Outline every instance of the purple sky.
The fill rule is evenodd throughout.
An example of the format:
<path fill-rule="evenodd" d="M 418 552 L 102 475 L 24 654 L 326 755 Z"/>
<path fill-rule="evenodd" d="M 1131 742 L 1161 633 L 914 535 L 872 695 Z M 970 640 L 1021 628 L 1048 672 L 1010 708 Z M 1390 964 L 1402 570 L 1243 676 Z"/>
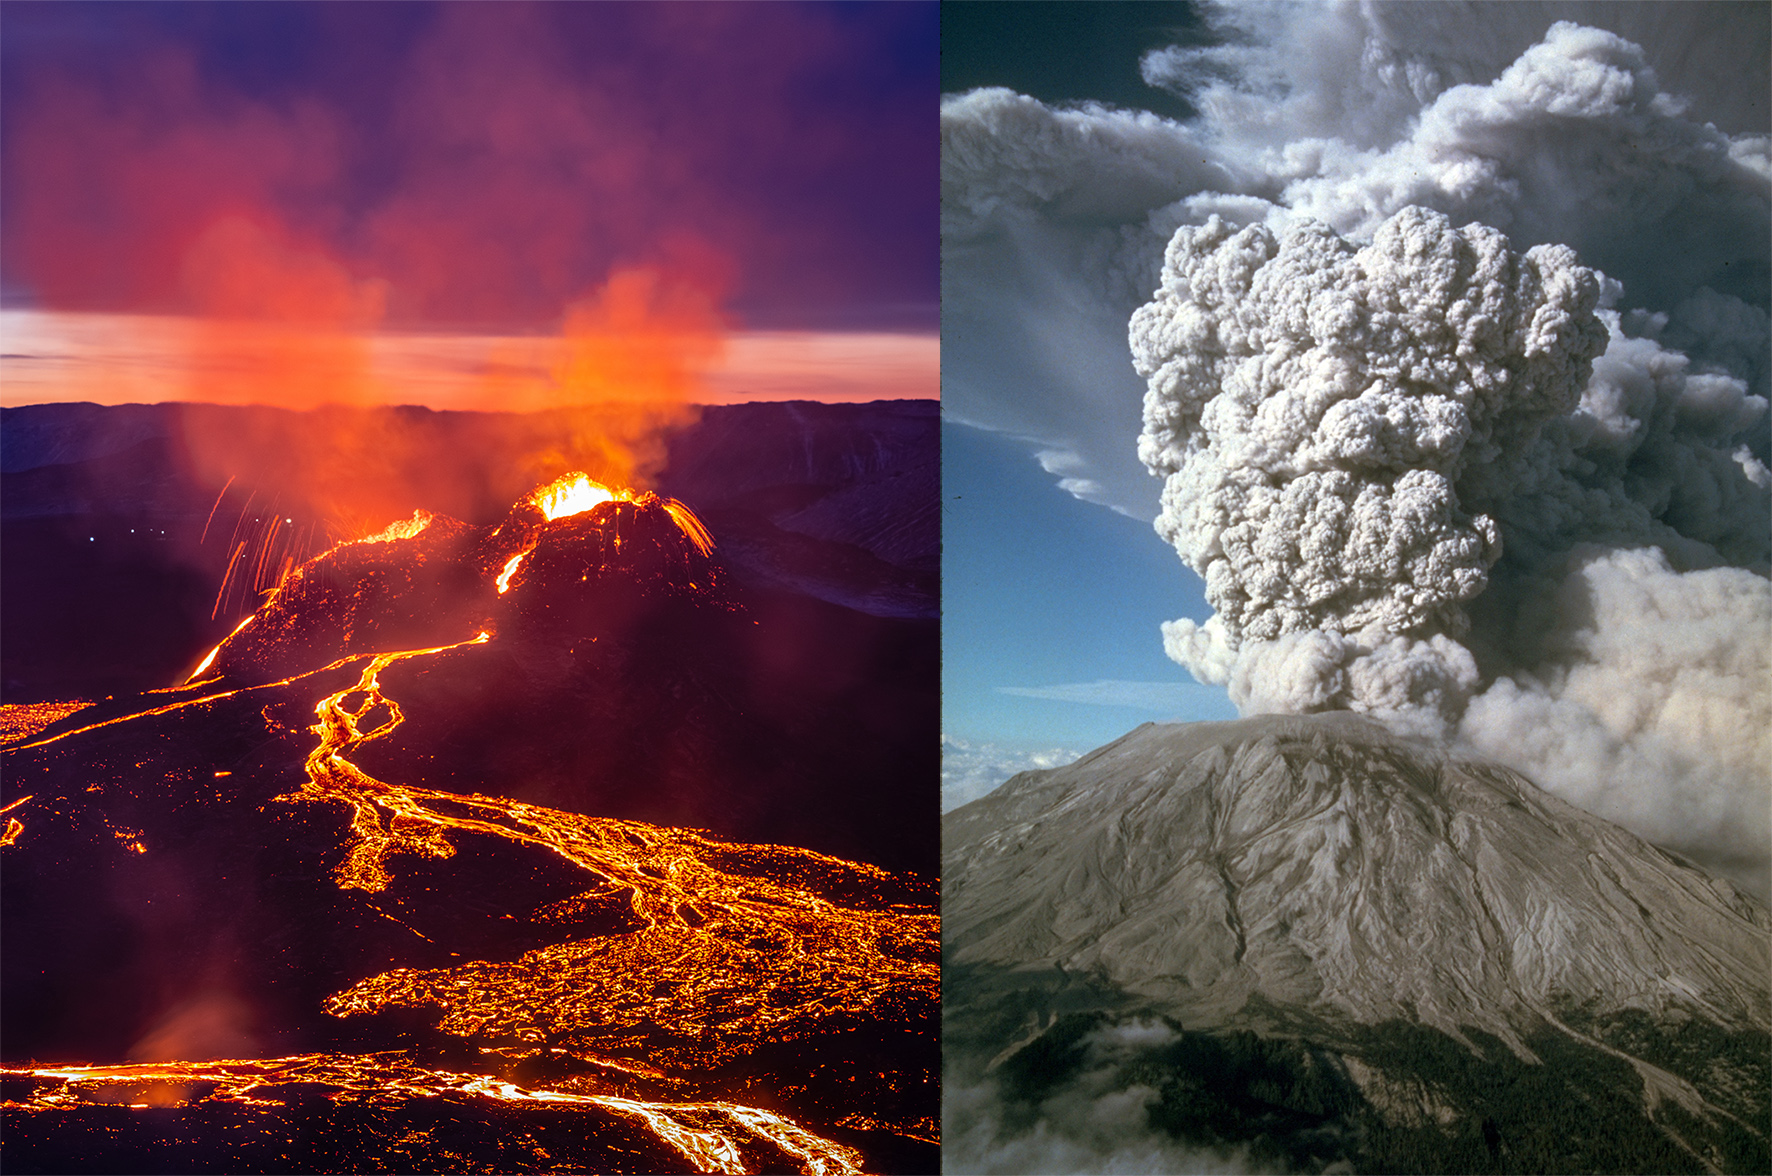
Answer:
<path fill-rule="evenodd" d="M 59 309 L 217 313 L 357 325 L 545 329 L 620 266 L 657 265 L 718 296 L 741 328 L 934 329 L 937 314 L 938 16 L 936 4 L 139 4 L 7 3 L 0 7 L 0 107 L 4 136 L 0 276 L 7 305 Z"/>

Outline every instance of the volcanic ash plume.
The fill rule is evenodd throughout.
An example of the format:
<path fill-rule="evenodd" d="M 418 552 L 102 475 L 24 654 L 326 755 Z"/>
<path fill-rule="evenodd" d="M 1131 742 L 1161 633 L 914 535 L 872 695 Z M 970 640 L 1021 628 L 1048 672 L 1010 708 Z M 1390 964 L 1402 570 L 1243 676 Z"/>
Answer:
<path fill-rule="evenodd" d="M 1238 705 L 1266 710 L 1460 708 L 1476 672 L 1470 656 L 1449 640 L 1469 627 L 1462 606 L 1482 591 L 1501 547 L 1495 518 L 1463 509 L 1455 484 L 1469 464 L 1496 460 L 1504 445 L 1574 407 L 1606 335 L 1595 313 L 1601 282 L 1564 247 L 1540 247 L 1516 256 L 1499 232 L 1476 225 L 1458 231 L 1437 213 L 1411 208 L 1385 223 L 1362 250 L 1310 221 L 1280 239 L 1260 224 L 1235 233 L 1218 218 L 1175 234 L 1156 299 L 1132 316 L 1134 365 L 1149 382 L 1139 456 L 1166 481 L 1158 529 L 1206 581 L 1217 623 L 1172 622 L 1164 631 L 1170 654 L 1204 680 L 1232 684 Z"/>
<path fill-rule="evenodd" d="M 1364 248 L 1307 219 L 1278 236 L 1263 224 L 1236 231 L 1217 218 L 1175 232 L 1157 293 L 1130 321 L 1134 366 L 1148 381 L 1139 457 L 1165 480 L 1158 530 L 1205 580 L 1215 617 L 1164 625 L 1167 652 L 1203 681 L 1226 685 L 1243 713 L 1353 709 L 1407 729 L 1462 737 L 1574 800 L 1668 844 L 1696 849 L 1764 892 L 1767 822 L 1764 781 L 1772 764 L 1772 704 L 1768 700 L 1768 474 L 1763 453 L 1768 402 L 1735 376 L 1699 370 L 1659 341 L 1666 318 L 1604 310 L 1619 289 L 1558 244 L 1513 253 L 1501 232 L 1411 206 L 1381 223 Z"/>

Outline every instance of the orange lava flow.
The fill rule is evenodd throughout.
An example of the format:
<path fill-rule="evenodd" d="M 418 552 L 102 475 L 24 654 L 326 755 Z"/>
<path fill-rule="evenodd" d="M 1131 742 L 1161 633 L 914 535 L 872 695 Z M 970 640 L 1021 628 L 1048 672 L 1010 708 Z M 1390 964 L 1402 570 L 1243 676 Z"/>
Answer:
<path fill-rule="evenodd" d="M 380 681 L 389 666 L 491 641 L 485 631 L 466 642 L 346 658 L 281 681 L 187 698 L 21 746 L 37 746 L 83 731 L 277 687 L 361 662 L 354 683 L 319 700 L 304 785 L 275 802 L 341 804 L 350 812 L 349 840 L 332 880 L 342 889 L 378 893 L 394 882 L 389 864 L 401 855 L 445 860 L 477 838 L 566 861 L 583 873 L 583 890 L 528 914 L 532 924 L 558 927 L 561 939 L 504 962 L 477 960 L 438 969 L 399 968 L 366 978 L 326 998 L 324 1010 L 341 1018 L 399 1008 L 436 1009 L 439 1030 L 466 1039 L 489 1059 L 569 1055 L 598 1067 L 597 1076 L 562 1079 L 563 1089 L 529 1089 L 493 1076 L 428 1069 L 402 1052 L 3 1070 L 28 1090 L 3 1104 L 11 1112 L 35 1115 L 106 1103 L 144 1110 L 214 1104 L 246 1110 L 287 1106 L 277 1087 L 335 1087 L 329 1101 L 395 1110 L 412 1098 L 529 1103 L 585 1114 L 588 1132 L 612 1116 L 631 1121 L 683 1159 L 681 1170 L 739 1175 L 757 1170 L 758 1155 L 779 1154 L 810 1176 L 860 1176 L 862 1155 L 771 1110 L 721 1101 L 669 1101 L 670 1090 L 765 1043 L 838 1033 L 872 1021 L 915 1027 L 906 1010 L 935 1007 L 939 997 L 939 916 L 927 905 L 896 905 L 884 897 L 900 884 L 883 870 L 798 848 L 723 842 L 694 831 L 570 813 L 499 797 L 456 793 L 377 780 L 352 762 L 357 749 L 396 730 L 405 718 Z M 882 1130 L 936 1142 L 933 1122 L 885 1123 L 858 1107 L 842 1124 L 856 1130 Z M 113 827 L 111 833 L 128 852 L 146 853 L 140 832 Z M 0 845 L 14 841 L 24 826 L 14 818 L 0 837 Z M 4 817 L 32 799 L 26 795 L 0 811 Z"/>
<path fill-rule="evenodd" d="M 307 760 L 308 784 L 279 800 L 336 802 L 351 806 L 353 840 L 333 877 L 340 888 L 380 891 L 389 885 L 388 859 L 399 853 L 444 859 L 456 853 L 451 836 L 487 835 L 554 854 L 585 871 L 586 891 L 535 913 L 569 925 L 588 911 L 621 910 L 634 929 L 537 948 L 510 962 L 471 962 L 443 970 L 398 969 L 366 979 L 328 999 L 326 1010 L 341 1017 L 400 1007 L 439 1007 L 443 1032 L 530 1047 L 549 1045 L 591 1057 L 616 1049 L 643 1050 L 652 1058 L 701 1067 L 748 1051 L 761 1041 L 798 1038 L 889 1009 L 898 1001 L 939 999 L 938 915 L 864 900 L 842 905 L 818 894 L 816 879 L 834 877 L 863 892 L 890 879 L 882 870 L 797 848 L 719 842 L 693 831 L 569 813 L 503 798 L 382 783 L 347 758 L 355 749 L 396 729 L 402 711 L 380 691 L 379 672 L 397 660 L 438 651 L 424 650 L 373 657 L 355 685 L 323 699 L 316 707 L 318 745 Z M 364 731 L 358 723 L 374 713 L 387 717 Z"/>
<path fill-rule="evenodd" d="M 0 847 L 14 845 L 25 827 L 21 821 L 13 817 L 9 817 L 4 831 L 0 831 Z M 31 794 L 19 798 L 0 809 L 0 816 L 8 815 L 31 800 L 35 794 Z"/>
<path fill-rule="evenodd" d="M 584 512 L 600 504 L 613 501 L 633 501 L 637 497 L 631 489 L 617 491 L 592 480 L 584 473 L 574 472 L 565 475 L 532 493 L 528 498 L 550 521 Z"/>
<path fill-rule="evenodd" d="M 123 715 L 59 733 L 50 737 L 26 743 L 0 748 L 0 754 L 38 747 L 75 735 L 135 719 L 152 716 L 206 703 L 222 700 L 255 689 L 287 684 L 280 682 L 257 687 L 248 687 L 185 700 L 146 710 Z M 341 661 L 314 673 L 322 672 L 344 663 Z"/>
<path fill-rule="evenodd" d="M 86 700 L 61 701 L 0 705 L 0 743 L 28 738 L 56 722 L 89 706 Z"/>
<path fill-rule="evenodd" d="M 509 590 L 511 579 L 528 553 L 530 549 L 525 548 L 506 563 L 496 582 L 498 593 L 502 595 Z"/>
<path fill-rule="evenodd" d="M 0 747 L 0 755 L 42 746 L 70 737 L 113 725 L 224 700 L 241 695 L 279 688 L 303 679 L 332 671 L 369 656 L 364 654 L 356 654 L 338 659 L 318 669 L 295 674 L 287 678 L 181 700 L 145 710 L 132 712 L 61 732 L 43 739 Z M 192 688 L 200 687 L 204 683 L 195 683 Z"/>
<path fill-rule="evenodd" d="M 221 647 L 220 644 L 212 648 L 189 677 L 187 681 L 195 680 L 212 665 L 219 653 Z"/>
<path fill-rule="evenodd" d="M 429 527 L 434 517 L 431 512 L 420 509 L 415 511 L 410 519 L 396 520 L 381 531 L 369 536 L 353 541 L 359 543 L 381 543 L 416 537 Z"/>
<path fill-rule="evenodd" d="M 67 1111 L 85 1105 L 121 1105 L 137 1109 L 189 1107 L 204 1103 L 273 1108 L 283 1106 L 277 1088 L 293 1084 L 335 1087 L 332 1102 L 387 1108 L 410 1098 L 469 1097 L 505 1103 L 544 1103 L 556 1109 L 598 1111 L 637 1121 L 681 1155 L 693 1171 L 744 1176 L 749 1172 L 738 1144 L 747 1135 L 767 1142 L 799 1160 L 808 1176 L 858 1176 L 862 1157 L 854 1149 L 820 1138 L 779 1115 L 758 1108 L 723 1102 L 654 1102 L 607 1095 L 528 1089 L 488 1076 L 424 1069 L 397 1053 L 358 1055 L 310 1054 L 268 1059 L 3 1069 L 0 1076 L 37 1081 L 30 1099 L 5 1101 L 6 1109 L 29 1112 Z"/>
<path fill-rule="evenodd" d="M 341 801 L 353 807 L 353 843 L 346 859 L 334 872 L 340 887 L 376 891 L 383 890 L 390 881 L 382 862 L 395 851 L 438 857 L 452 856 L 455 850 L 442 837 L 433 835 L 427 822 L 407 820 L 394 790 L 367 775 L 343 757 L 360 744 L 389 732 L 403 720 L 397 704 L 382 697 L 377 678 L 382 669 L 399 660 L 486 642 L 491 636 L 484 631 L 468 641 L 432 648 L 374 655 L 353 687 L 326 697 L 315 707 L 319 723 L 311 730 L 322 738 L 305 764 L 309 780 L 301 795 L 279 799 L 320 799 Z M 359 732 L 356 722 L 379 705 L 387 708 L 389 715 L 385 722 L 367 732 Z M 365 700 L 355 711 L 345 709 L 341 702 L 348 694 L 363 692 Z M 384 829 L 377 814 L 378 805 L 391 809 L 390 828 Z"/>
<path fill-rule="evenodd" d="M 227 638 L 209 652 L 186 680 L 187 683 L 196 681 L 214 662 Z M 245 617 L 235 629 L 229 634 L 229 638 L 240 633 L 251 624 L 257 614 L 253 613 Z"/>

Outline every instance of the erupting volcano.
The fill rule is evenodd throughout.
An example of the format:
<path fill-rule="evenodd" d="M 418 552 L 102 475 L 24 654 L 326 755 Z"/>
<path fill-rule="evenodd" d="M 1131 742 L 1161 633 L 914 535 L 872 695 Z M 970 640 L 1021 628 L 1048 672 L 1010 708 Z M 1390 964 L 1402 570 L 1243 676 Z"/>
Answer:
<path fill-rule="evenodd" d="M 105 1171 L 446 1169 L 855 1173 L 933 1167 L 938 920 L 931 882 L 786 841 L 868 850 L 868 800 L 845 795 L 799 732 L 845 713 L 806 665 L 782 666 L 781 642 L 797 617 L 734 578 L 691 507 L 651 492 L 605 487 L 576 472 L 533 491 L 496 523 L 478 525 L 424 512 L 296 566 L 181 685 L 130 697 L 5 709 L 5 1165 L 10 1172 L 61 1170 L 71 1160 Z"/>
<path fill-rule="evenodd" d="M 201 662 L 189 681 L 215 676 L 260 680 L 349 653 L 466 638 L 486 625 L 495 627 L 556 608 L 589 606 L 601 616 L 586 622 L 605 627 L 625 621 L 637 606 L 648 609 L 688 597 L 719 607 L 718 570 L 711 560 L 713 539 L 689 507 L 653 493 L 609 488 L 573 472 L 529 494 L 496 526 L 476 527 L 422 511 L 364 539 L 339 545 L 284 577 L 262 606 Z"/>

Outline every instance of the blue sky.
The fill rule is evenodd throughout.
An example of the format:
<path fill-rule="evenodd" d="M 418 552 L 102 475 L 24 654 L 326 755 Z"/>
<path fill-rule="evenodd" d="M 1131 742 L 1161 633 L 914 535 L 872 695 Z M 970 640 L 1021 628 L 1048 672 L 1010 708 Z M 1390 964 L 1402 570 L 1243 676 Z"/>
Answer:
<path fill-rule="evenodd" d="M 1077 499 L 1057 486 L 1022 441 L 952 422 L 943 425 L 943 732 L 952 739 L 1026 751 L 1061 746 L 1085 752 L 1149 720 L 1235 718 L 1235 711 L 1221 689 L 1201 686 L 1163 654 L 1159 624 L 1177 616 L 1210 616 L 1200 581 L 1145 523 Z"/>
<path fill-rule="evenodd" d="M 994 321 L 949 317 L 944 303 L 944 395 L 956 392 L 963 418 L 993 425 L 996 432 L 951 420 L 944 424 L 943 808 L 979 797 L 1017 771 L 1057 766 L 1148 721 L 1236 718 L 1224 690 L 1200 685 L 1164 655 L 1159 625 L 1167 619 L 1210 616 L 1200 582 L 1145 522 L 1073 496 L 1039 462 L 1044 450 L 1053 469 L 1067 467 L 1066 449 L 1040 408 L 1065 389 L 1042 366 L 1042 357 L 1119 352 L 1084 377 L 1113 407 L 1082 431 L 1109 435 L 1121 478 L 1091 498 L 1154 513 L 1156 483 L 1143 484 L 1133 453 L 1142 387 L 1120 342 L 1096 348 L 1090 330 L 1124 341 L 1124 322 L 1038 322 L 1027 337 L 991 334 Z M 942 6 L 942 90 L 947 94 L 997 84 L 1055 103 L 1094 98 L 1186 118 L 1187 102 L 1143 83 L 1137 66 L 1144 50 L 1197 38 L 1198 14 L 1186 3 L 1070 5 L 1003 3 Z M 1030 295 L 1017 281 L 1040 283 L 1043 274 L 1020 274 L 987 244 L 985 258 L 948 257 L 950 264 L 986 268 L 993 300 Z M 970 333 L 976 336 L 971 367 L 949 366 L 948 345 Z M 979 382 L 1008 402 L 977 394 Z"/>

